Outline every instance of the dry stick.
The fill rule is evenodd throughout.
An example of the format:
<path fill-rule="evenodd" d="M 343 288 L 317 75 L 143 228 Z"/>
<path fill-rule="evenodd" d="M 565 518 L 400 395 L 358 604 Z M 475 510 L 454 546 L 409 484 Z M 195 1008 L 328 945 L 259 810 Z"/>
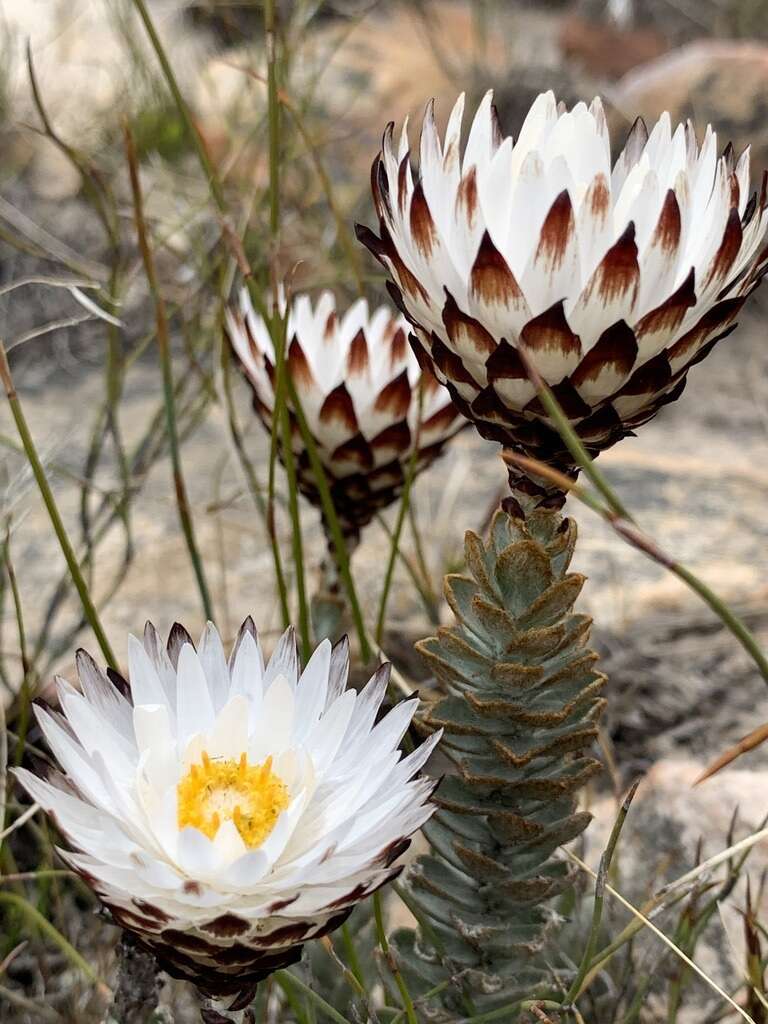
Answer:
<path fill-rule="evenodd" d="M 615 889 L 606 882 L 605 889 L 674 953 L 741 1016 L 749 1024 L 756 1024 L 752 1017 L 745 1011 L 714 981 L 646 916 L 636 908 Z M 579 867 L 597 881 L 598 874 L 569 849 L 563 849 L 564 854 Z"/>
<path fill-rule="evenodd" d="M 0 376 L 24 450 L 42 497 L 83 608 L 84 615 L 92 629 L 109 666 L 118 670 L 118 663 L 101 623 L 59 512 L 25 417 L 15 388 L 4 345 L 0 339 Z"/>
<path fill-rule="evenodd" d="M 196 579 L 206 617 L 210 620 L 214 619 L 213 608 L 195 536 L 194 529 L 181 463 L 176 421 L 174 387 L 171 363 L 169 331 L 165 307 L 159 288 L 152 254 L 148 239 L 143 209 L 143 201 L 136 152 L 129 127 L 124 124 L 124 142 L 130 177 L 138 241 L 147 280 L 155 305 L 158 346 L 163 380 L 167 429 L 179 518 Z"/>

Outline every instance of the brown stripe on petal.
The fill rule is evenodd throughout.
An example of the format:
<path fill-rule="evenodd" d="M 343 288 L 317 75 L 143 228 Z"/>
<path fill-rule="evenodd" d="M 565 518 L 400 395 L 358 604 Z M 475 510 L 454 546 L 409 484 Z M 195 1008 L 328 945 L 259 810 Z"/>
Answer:
<path fill-rule="evenodd" d="M 732 208 L 736 208 L 738 210 L 740 199 L 740 186 L 735 173 L 731 172 L 729 179 L 730 193 L 730 204 Z"/>
<path fill-rule="evenodd" d="M 578 433 L 581 438 L 588 440 L 611 437 L 618 439 L 623 432 L 620 418 L 613 407 L 609 403 L 578 424 Z"/>
<path fill-rule="evenodd" d="M 379 262 L 386 267 L 383 259 L 385 247 L 381 239 L 367 226 L 359 223 L 355 223 L 355 235 L 359 242 L 364 245 Z"/>
<path fill-rule="evenodd" d="M 492 140 L 494 149 L 498 149 L 503 142 L 504 134 L 499 115 L 498 109 L 494 101 L 490 107 L 491 122 L 492 130 Z"/>
<path fill-rule="evenodd" d="M 605 220 L 610 209 L 611 195 L 607 179 L 604 173 L 599 173 L 594 178 L 588 190 L 587 194 L 590 204 L 590 212 L 593 217 L 601 221 Z"/>
<path fill-rule="evenodd" d="M 407 152 L 400 163 L 398 169 L 398 206 L 401 216 L 404 210 L 407 191 L 407 174 L 410 156 Z"/>
<path fill-rule="evenodd" d="M 351 431 L 357 431 L 358 426 L 353 403 L 344 383 L 341 383 L 327 396 L 320 410 L 319 418 L 321 423 L 328 423 L 336 419 L 342 423 Z"/>
<path fill-rule="evenodd" d="M 422 423 L 422 431 L 429 432 L 436 430 L 445 430 L 452 424 L 459 414 L 457 409 L 454 404 L 448 403 Z"/>
<path fill-rule="evenodd" d="M 738 209 L 734 207 L 730 211 L 721 243 L 715 256 L 704 284 L 705 288 L 716 280 L 722 281 L 727 275 L 738 255 L 741 248 L 743 235 Z"/>
<path fill-rule="evenodd" d="M 680 209 L 674 189 L 669 189 L 666 194 L 657 225 L 652 240 L 652 245 L 658 246 L 667 253 L 671 253 L 677 250 L 681 235 L 682 226 Z"/>
<path fill-rule="evenodd" d="M 297 337 L 295 335 L 289 344 L 287 361 L 289 371 L 293 380 L 304 390 L 309 390 L 315 387 L 315 382 L 309 363 Z"/>
<path fill-rule="evenodd" d="M 354 462 L 363 469 L 370 469 L 373 465 L 373 456 L 369 444 L 359 431 L 355 436 L 337 447 L 332 453 L 331 457 L 332 461 Z"/>
<path fill-rule="evenodd" d="M 407 451 L 410 445 L 411 439 L 411 433 L 406 421 L 403 420 L 398 423 L 390 425 L 374 437 L 370 442 L 371 447 L 377 450 L 389 448 L 399 452 Z"/>
<path fill-rule="evenodd" d="M 695 326 L 688 331 L 668 349 L 668 357 L 674 361 L 685 355 L 690 350 L 696 348 L 704 342 L 712 332 L 728 324 L 737 315 L 744 303 L 746 297 L 739 297 L 726 299 L 714 306 L 705 313 Z"/>
<path fill-rule="evenodd" d="M 387 280 L 386 284 L 387 290 L 395 306 L 404 317 L 411 323 L 414 323 L 405 305 L 400 288 L 391 280 Z"/>
<path fill-rule="evenodd" d="M 430 372 L 434 374 L 435 370 L 435 364 L 429 350 L 425 346 L 415 333 L 409 333 L 409 342 L 422 372 Z"/>
<path fill-rule="evenodd" d="M 228 913 L 219 916 L 210 921 L 200 925 L 201 930 L 221 938 L 232 938 L 241 935 L 250 930 L 251 926 L 249 922 L 233 914 Z"/>
<path fill-rule="evenodd" d="M 135 897 L 132 901 L 135 906 L 139 909 L 141 913 L 153 918 L 162 923 L 170 922 L 171 918 L 166 912 L 144 900 Z"/>
<path fill-rule="evenodd" d="M 364 374 L 368 368 L 369 362 L 369 357 L 365 334 L 362 327 L 356 334 L 352 341 L 348 352 L 347 363 L 347 370 L 350 376 L 358 376 Z"/>
<path fill-rule="evenodd" d="M 402 327 L 399 327 L 392 336 L 391 343 L 391 347 L 390 368 L 393 368 L 404 360 L 407 349 L 407 341 L 405 331 Z"/>
<path fill-rule="evenodd" d="M 632 302 L 636 299 L 640 275 L 637 259 L 638 252 L 635 240 L 635 223 L 630 222 L 625 231 L 605 255 L 598 269 L 598 293 L 605 305 L 615 301 L 632 291 L 633 295 Z"/>
<path fill-rule="evenodd" d="M 629 160 L 630 167 L 634 165 L 640 158 L 643 150 L 648 140 L 648 131 L 643 117 L 637 117 L 628 134 L 622 155 L 626 154 Z"/>
<path fill-rule="evenodd" d="M 561 265 L 570 242 L 575 230 L 575 220 L 570 196 L 566 188 L 556 198 L 546 216 L 540 232 L 540 236 L 535 258 L 537 262 L 541 260 L 551 272 Z"/>
<path fill-rule="evenodd" d="M 522 295 L 518 282 L 503 256 L 494 245 L 487 230 L 483 235 L 470 275 L 470 294 L 490 304 L 498 304 L 510 307 L 516 305 Z"/>
<path fill-rule="evenodd" d="M 757 193 L 753 192 L 745 208 L 741 221 L 742 229 L 748 226 L 757 209 Z"/>
<path fill-rule="evenodd" d="M 486 369 L 489 380 L 508 379 L 527 379 L 527 372 L 517 349 L 502 339 L 486 362 Z"/>
<path fill-rule="evenodd" d="M 617 374 L 626 375 L 632 370 L 638 350 L 635 334 L 625 321 L 620 320 L 604 331 L 596 343 L 587 353 L 571 376 L 572 383 L 577 387 L 589 381 L 597 380 L 605 366 L 611 365 Z"/>
<path fill-rule="evenodd" d="M 695 305 L 697 300 L 695 289 L 695 269 L 692 267 L 687 277 L 681 286 L 661 304 L 641 318 L 635 326 L 635 332 L 638 339 L 642 339 L 647 335 L 666 331 L 671 334 L 680 326 L 688 309 Z"/>
<path fill-rule="evenodd" d="M 418 382 L 423 392 L 424 397 L 426 398 L 440 391 L 441 386 L 434 373 L 434 368 L 430 367 L 423 371 L 423 368 Z"/>
<path fill-rule="evenodd" d="M 323 336 L 323 340 L 326 342 L 330 342 L 334 335 L 337 325 L 338 319 L 336 311 L 332 310 L 328 315 L 324 329 Z"/>
<path fill-rule="evenodd" d="M 521 340 L 525 346 L 533 352 L 548 350 L 560 351 L 564 357 L 581 356 L 581 345 L 579 337 L 571 330 L 564 313 L 564 300 L 560 300 L 525 325 L 521 332 Z"/>
<path fill-rule="evenodd" d="M 474 226 L 475 219 L 478 207 L 477 170 L 474 164 L 467 173 L 462 177 L 457 191 L 456 204 L 456 211 L 457 215 L 463 210 L 465 217 L 470 228 Z"/>
<path fill-rule="evenodd" d="M 407 370 L 404 369 L 401 374 L 384 387 L 378 396 L 374 405 L 374 409 L 379 412 L 389 412 L 395 417 L 400 418 L 406 415 L 410 406 L 411 398 L 411 389 Z"/>
<path fill-rule="evenodd" d="M 412 272 L 407 268 L 395 246 L 387 226 L 382 222 L 380 226 L 381 234 L 382 250 L 391 263 L 398 278 L 404 289 L 413 297 L 419 296 L 424 303 L 429 305 L 429 296 L 424 288 Z"/>
<path fill-rule="evenodd" d="M 479 390 L 479 386 L 474 378 L 465 367 L 463 361 L 442 342 L 436 334 L 432 331 L 431 340 L 431 357 L 437 368 L 445 377 L 454 382 L 470 384 Z"/>
<path fill-rule="evenodd" d="M 664 388 L 671 381 L 671 370 L 665 351 L 657 355 L 640 366 L 626 383 L 613 397 L 639 395 L 648 394 L 650 396 Z"/>
<path fill-rule="evenodd" d="M 385 212 L 390 216 L 392 212 L 389 191 L 389 185 L 381 151 L 374 160 L 371 170 L 371 185 L 375 206 L 379 216 L 383 216 Z"/>
<path fill-rule="evenodd" d="M 558 384 L 551 387 L 550 390 L 567 416 L 572 419 L 579 419 L 589 416 L 592 412 L 592 408 L 582 399 L 569 379 L 565 379 Z M 543 416 L 549 415 L 538 396 L 535 396 L 525 407 L 525 412 Z"/>
<path fill-rule="evenodd" d="M 505 425 L 509 419 L 507 407 L 500 398 L 491 384 L 488 384 L 471 403 L 472 418 L 477 417 L 494 420 Z"/>
<path fill-rule="evenodd" d="M 436 237 L 436 227 L 425 197 L 421 181 L 416 184 L 413 194 L 410 209 L 410 225 L 411 233 L 418 249 L 425 258 L 430 258 Z"/>
<path fill-rule="evenodd" d="M 490 354 L 496 349 L 496 342 L 492 336 L 477 320 L 463 312 L 459 307 L 450 292 L 445 288 L 446 300 L 442 312 L 442 318 L 449 338 L 455 345 L 460 346 L 465 338 L 469 341 L 475 350 L 481 354 Z"/>

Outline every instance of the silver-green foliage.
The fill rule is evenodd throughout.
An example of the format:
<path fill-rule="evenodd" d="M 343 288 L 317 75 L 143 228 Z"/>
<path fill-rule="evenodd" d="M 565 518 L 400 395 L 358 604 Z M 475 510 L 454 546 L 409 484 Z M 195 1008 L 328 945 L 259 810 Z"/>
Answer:
<path fill-rule="evenodd" d="M 576 538 L 576 524 L 554 511 L 536 509 L 524 519 L 497 512 L 487 545 L 474 533 L 466 534 L 466 564 L 470 574 L 446 577 L 446 594 L 457 623 L 418 645 L 446 694 L 425 715 L 423 726 L 446 731 L 440 747 L 453 766 L 435 794 L 439 809 L 424 831 L 432 850 L 412 867 L 405 884 L 422 926 L 417 937 L 402 932 L 397 938 L 403 967 L 420 993 L 441 985 L 441 991 L 423 1009 L 448 1018 L 487 1011 L 553 988 L 552 967 L 557 958 L 544 948 L 559 919 L 550 902 L 570 885 L 570 867 L 555 851 L 585 830 L 591 815 L 577 809 L 577 792 L 602 766 L 588 753 L 596 735 L 605 677 L 595 670 L 596 654 L 587 647 L 591 619 L 572 610 L 585 578 L 568 570 Z"/>

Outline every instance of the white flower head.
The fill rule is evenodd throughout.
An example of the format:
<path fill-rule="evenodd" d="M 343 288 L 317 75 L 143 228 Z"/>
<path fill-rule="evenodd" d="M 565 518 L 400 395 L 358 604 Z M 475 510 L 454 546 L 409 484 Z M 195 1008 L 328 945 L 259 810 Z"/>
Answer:
<path fill-rule="evenodd" d="M 550 91 L 536 98 L 515 141 L 501 132 L 490 92 L 482 100 L 462 148 L 463 96 L 456 102 L 441 140 L 430 105 L 421 132 L 418 172 L 412 165 L 406 124 L 397 146 L 389 126 L 372 177 L 381 237 L 361 227 L 360 236 L 388 271 L 399 295 L 399 305 L 414 326 L 414 341 L 464 413 L 484 435 L 553 462 L 569 457 L 531 383 L 525 363 L 532 363 L 552 388 L 585 444 L 595 453 L 620 439 L 681 393 L 687 372 L 730 328 L 747 295 L 757 286 L 766 265 L 767 187 L 751 192 L 748 148 L 736 159 L 730 146 L 719 156 L 716 135 L 709 127 L 700 146 L 690 122 L 673 127 L 665 112 L 649 133 L 638 119 L 620 156 L 613 165 L 606 119 L 600 99 L 567 110 Z"/>
<path fill-rule="evenodd" d="M 359 902 L 400 872 L 393 864 L 434 809 L 428 800 L 436 783 L 418 774 L 440 736 L 435 735 L 405 757 L 398 748 L 418 703 L 407 699 L 379 718 L 390 666 L 380 667 L 362 692 L 348 689 L 348 643 L 322 641 L 301 673 L 294 632 L 287 630 L 266 665 L 251 619 L 245 621 L 228 660 L 214 625 L 208 624 L 196 649 L 183 627 L 175 626 L 166 648 L 148 623 L 143 641 L 129 640 L 129 684 L 118 688 L 83 650 L 76 655 L 81 691 L 57 679 L 61 713 L 37 707 L 37 720 L 62 770 L 45 781 L 23 768 L 17 775 L 30 794 L 54 819 L 71 848 L 60 855 L 91 886 L 119 923 L 137 935 L 170 973 L 192 981 L 206 994 L 230 1000 L 233 1008 L 248 1002 L 259 979 L 299 958 L 302 943 L 336 928 Z"/>
<path fill-rule="evenodd" d="M 415 446 L 418 450 L 417 471 L 426 468 L 442 451 L 446 441 L 465 425 L 447 394 L 429 370 L 423 373 L 407 341 L 408 323 L 384 305 L 370 312 L 367 300 L 359 299 L 341 316 L 332 293 L 325 290 L 314 305 L 306 294 L 295 296 L 288 311 L 286 342 L 287 366 L 329 481 L 335 506 L 345 530 L 353 535 L 369 522 L 375 513 L 395 500 L 403 488 Z M 243 290 L 239 310 L 229 311 L 227 325 L 228 336 L 254 394 L 254 406 L 270 431 L 274 405 L 275 353 L 268 327 Z M 315 505 L 319 504 L 319 496 L 298 429 L 293 434 L 300 488 Z"/>

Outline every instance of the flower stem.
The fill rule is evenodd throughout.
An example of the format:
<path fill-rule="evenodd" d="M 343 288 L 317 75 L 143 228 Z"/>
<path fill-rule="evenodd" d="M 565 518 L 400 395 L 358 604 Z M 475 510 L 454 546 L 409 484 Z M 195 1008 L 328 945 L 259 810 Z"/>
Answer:
<path fill-rule="evenodd" d="M 413 448 L 408 464 L 404 485 L 395 525 L 391 540 L 390 552 L 381 595 L 375 633 L 376 646 L 381 647 L 385 623 L 387 605 L 402 532 L 409 506 L 410 493 L 414 478 L 418 459 L 423 401 L 423 389 L 420 383 L 419 390 L 417 426 L 414 439 Z"/>
<path fill-rule="evenodd" d="M 119 668 L 117 659 L 109 643 L 59 512 L 25 417 L 13 380 L 4 345 L 0 339 L 0 377 L 25 453 L 44 503 L 82 605 L 84 615 L 94 633 L 108 665 L 115 669 Z"/>
<path fill-rule="evenodd" d="M 158 347 L 162 372 L 167 431 L 179 518 L 198 587 L 205 615 L 208 620 L 213 620 L 214 616 L 212 603 L 196 539 L 181 462 L 176 416 L 173 375 L 171 361 L 169 329 L 165 307 L 160 291 L 147 232 L 143 209 L 143 201 L 136 153 L 130 130 L 126 124 L 124 128 L 125 149 L 128 162 L 138 240 L 148 284 L 155 305 Z"/>
<path fill-rule="evenodd" d="M 338 1024 L 350 1024 L 350 1021 L 346 1018 L 329 1003 L 294 974 L 286 970 L 279 970 L 274 975 L 279 985 L 286 991 L 293 987 L 297 988 L 305 997 L 322 1011 L 326 1017 Z"/>
<path fill-rule="evenodd" d="M 389 967 L 400 993 L 408 1024 L 418 1024 L 412 999 L 396 961 L 390 950 L 389 944 L 384 927 L 381 894 L 378 892 L 373 895 L 373 904 L 377 936 L 382 953 Z"/>
<path fill-rule="evenodd" d="M 285 400 L 287 310 L 282 317 L 279 305 L 277 261 L 280 241 L 280 112 L 277 81 L 278 67 L 274 0 L 264 0 L 264 25 L 267 59 L 268 83 L 269 185 L 270 257 L 273 291 L 273 308 L 269 323 L 276 357 L 276 383 L 270 459 L 268 503 L 273 516 L 275 491 L 275 467 L 278 434 L 282 434 L 282 454 L 287 476 L 292 533 L 292 549 L 297 585 L 299 628 L 303 660 L 308 661 L 311 651 L 310 621 L 305 578 L 301 524 L 295 463 L 292 442 L 292 428 L 288 406 Z"/>

